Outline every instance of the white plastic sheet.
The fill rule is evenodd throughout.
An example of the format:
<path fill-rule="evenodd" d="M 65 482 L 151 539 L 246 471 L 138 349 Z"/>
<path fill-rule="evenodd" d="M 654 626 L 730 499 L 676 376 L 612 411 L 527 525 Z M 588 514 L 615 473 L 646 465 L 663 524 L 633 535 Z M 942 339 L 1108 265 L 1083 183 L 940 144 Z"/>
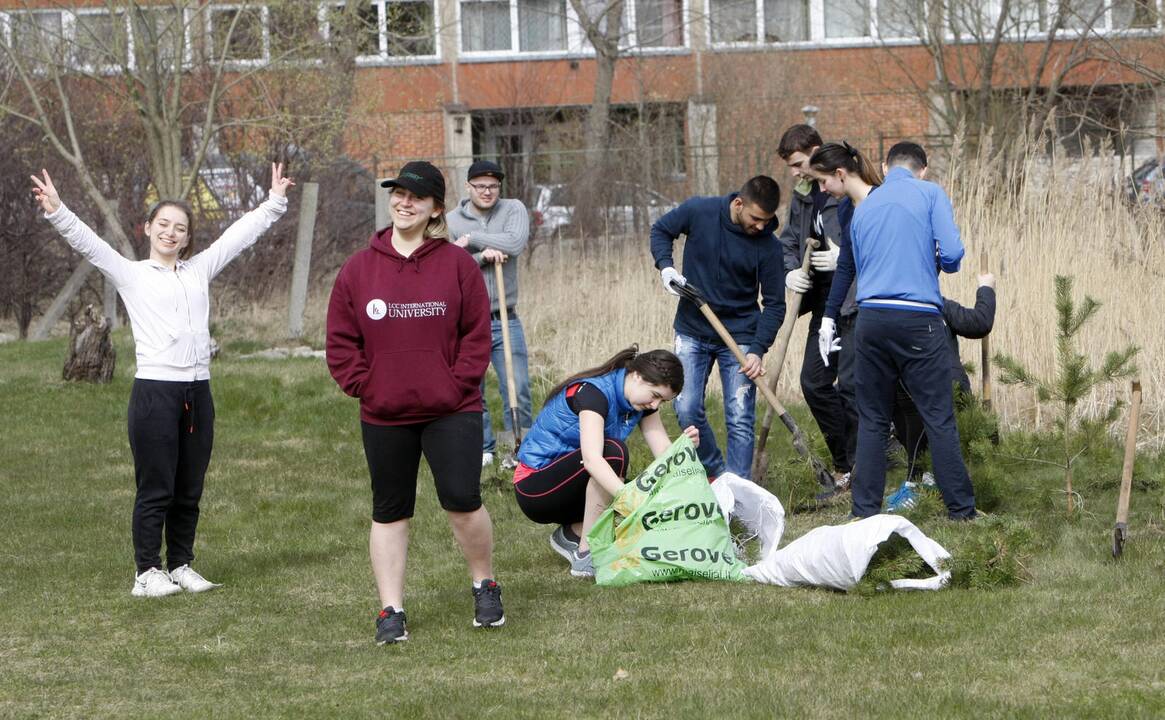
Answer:
<path fill-rule="evenodd" d="M 918 528 L 906 519 L 896 515 L 881 514 L 843 525 L 818 527 L 783 548 L 763 557 L 759 562 L 745 569 L 744 574 L 759 582 L 787 587 L 800 586 L 818 586 L 847 591 L 860 581 L 879 545 L 896 533 L 905 538 L 936 575 L 925 579 L 901 579 L 890 582 L 895 589 L 939 590 L 950 582 L 950 572 L 942 570 L 942 562 L 952 557 L 942 546 L 922 533 Z"/>
<path fill-rule="evenodd" d="M 778 498 L 757 484 L 732 473 L 723 473 L 710 485 L 727 520 L 736 519 L 759 539 L 761 563 L 767 560 L 777 551 L 785 525 L 785 512 Z"/>

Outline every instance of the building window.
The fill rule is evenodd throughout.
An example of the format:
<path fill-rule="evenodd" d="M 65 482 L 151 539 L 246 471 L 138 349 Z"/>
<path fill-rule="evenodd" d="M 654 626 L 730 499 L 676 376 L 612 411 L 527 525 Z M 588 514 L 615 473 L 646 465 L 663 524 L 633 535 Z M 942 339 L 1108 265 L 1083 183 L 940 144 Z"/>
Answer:
<path fill-rule="evenodd" d="M 431 56 L 436 54 L 436 33 L 434 17 L 434 6 L 432 0 L 386 0 L 384 7 L 386 19 L 387 51 L 390 56 Z"/>
<path fill-rule="evenodd" d="M 755 43 L 757 39 L 757 10 L 755 0 L 710 0 L 710 21 L 712 42 L 717 44 L 738 43 Z"/>
<path fill-rule="evenodd" d="M 518 0 L 519 46 L 520 51 L 558 51 L 565 50 L 567 46 L 566 29 L 566 0 Z"/>
<path fill-rule="evenodd" d="M 464 0 L 461 5 L 461 25 L 463 49 L 468 52 L 507 51 L 512 49 L 511 33 L 510 0 Z"/>
<path fill-rule="evenodd" d="M 635 4 L 636 30 L 637 44 L 641 47 L 679 47 L 683 45 L 683 0 L 638 0 Z"/>
<path fill-rule="evenodd" d="M 323 34 L 332 46 L 345 46 L 359 58 L 372 60 L 388 57 L 429 57 L 437 55 L 434 0 L 365 0 L 361 2 L 329 4 L 324 16 Z"/>
<path fill-rule="evenodd" d="M 186 41 L 186 26 L 183 14 L 175 8 L 144 8 L 140 6 L 131 11 L 133 62 L 138 66 L 149 66 L 170 67 L 185 54 L 189 45 Z"/>
<path fill-rule="evenodd" d="M 270 56 L 272 60 L 311 59 L 320 57 L 320 48 L 323 41 L 319 9 L 311 4 L 286 2 L 269 6 L 268 11 L 268 31 Z"/>
<path fill-rule="evenodd" d="M 10 16 L 10 46 L 14 54 L 43 63 L 60 61 L 59 54 L 64 46 L 63 39 L 64 25 L 62 12 L 26 12 L 16 13 Z"/>
<path fill-rule="evenodd" d="M 1150 29 L 1158 27 L 1159 15 L 1156 0 L 1116 0 L 1111 8 L 1112 29 Z"/>
<path fill-rule="evenodd" d="M 348 4 L 336 4 L 329 7 L 327 14 L 327 37 L 333 45 L 350 47 L 350 51 L 361 57 L 375 57 L 381 55 L 380 9 L 378 3 L 366 2 Z"/>
<path fill-rule="evenodd" d="M 879 36 L 883 38 L 916 38 L 925 36 L 926 11 L 924 0 L 877 0 L 876 9 L 876 19 Z"/>
<path fill-rule="evenodd" d="M 211 50 L 216 59 L 224 57 L 232 61 L 261 61 L 266 59 L 267 51 L 265 40 L 265 7 L 230 7 L 210 6 L 209 13 Z"/>
<path fill-rule="evenodd" d="M 125 12 L 79 12 L 75 15 L 73 25 L 72 61 L 76 66 L 91 70 L 124 66 L 129 63 L 127 20 Z"/>
<path fill-rule="evenodd" d="M 1064 16 L 1064 27 L 1072 29 L 1103 28 L 1105 0 L 1060 0 L 1063 6 Z"/>
<path fill-rule="evenodd" d="M 870 23 L 869 6 L 865 0 L 824 0 L 824 21 L 825 35 L 826 39 L 857 38 L 869 36 L 870 32 Z"/>
<path fill-rule="evenodd" d="M 810 39 L 810 0 L 763 0 L 764 24 L 764 42 L 791 42 L 804 41 Z"/>

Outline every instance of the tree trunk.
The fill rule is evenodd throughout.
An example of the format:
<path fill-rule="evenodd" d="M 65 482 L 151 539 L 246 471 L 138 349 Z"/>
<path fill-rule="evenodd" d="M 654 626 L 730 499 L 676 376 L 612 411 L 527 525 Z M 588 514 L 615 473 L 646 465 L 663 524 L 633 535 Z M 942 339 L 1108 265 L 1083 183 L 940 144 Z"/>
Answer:
<path fill-rule="evenodd" d="M 116 361 L 116 352 L 110 340 L 110 325 L 106 318 L 97 316 L 92 305 L 87 305 L 80 318 L 73 320 L 70 333 L 69 352 L 63 371 L 63 379 L 99 383 L 107 383 L 112 377 Z"/>

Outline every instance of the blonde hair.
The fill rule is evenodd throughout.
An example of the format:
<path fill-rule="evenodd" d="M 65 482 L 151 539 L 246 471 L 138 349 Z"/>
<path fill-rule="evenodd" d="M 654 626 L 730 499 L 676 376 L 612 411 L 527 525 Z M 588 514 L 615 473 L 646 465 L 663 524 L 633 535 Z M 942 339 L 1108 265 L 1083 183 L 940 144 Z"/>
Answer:
<path fill-rule="evenodd" d="M 446 219 L 446 215 L 442 205 L 442 211 L 437 217 L 429 219 L 424 234 L 427 237 L 439 238 L 447 240 L 451 240 L 451 234 Z"/>

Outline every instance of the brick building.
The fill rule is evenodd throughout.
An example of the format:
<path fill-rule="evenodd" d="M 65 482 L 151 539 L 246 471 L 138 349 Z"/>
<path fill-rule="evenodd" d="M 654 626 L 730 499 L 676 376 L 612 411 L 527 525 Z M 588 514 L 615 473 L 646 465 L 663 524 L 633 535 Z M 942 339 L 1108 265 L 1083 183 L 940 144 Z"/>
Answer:
<path fill-rule="evenodd" d="M 721 191 L 754 171 L 772 171 L 779 132 L 810 107 L 826 137 L 846 138 L 874 153 L 904 136 L 942 143 L 950 132 L 935 112 L 944 90 L 949 97 L 989 85 L 1004 106 L 1014 98 L 1008 91 L 1062 82 L 1061 92 L 1080 94 L 1089 110 L 1064 120 L 1065 136 L 1104 136 L 1134 157 L 1160 153 L 1165 124 L 1165 43 L 1162 39 L 1165 0 L 950 0 L 941 8 L 925 0 L 624 0 L 622 46 L 611 93 L 613 129 L 609 148 L 651 184 L 675 193 Z M 344 30 L 356 48 L 354 102 L 344 141 L 346 153 L 386 175 L 408 158 L 435 158 L 456 175 L 475 156 L 495 156 L 507 164 L 518 188 L 565 179 L 580 160 L 581 121 L 594 96 L 596 63 L 571 0 L 362 0 L 345 8 L 360 21 Z M 231 55 L 240 66 L 280 61 L 289 37 L 305 33 L 329 42 L 339 34 L 333 20 L 346 3 L 273 0 L 203 5 L 196 23 L 212 41 L 229 22 L 237 23 Z M 120 4 L 0 1 L 0 33 L 15 47 L 36 32 L 55 34 L 83 51 L 88 39 L 133 34 L 133 23 L 117 11 Z M 984 50 L 995 52 L 990 82 L 983 85 Z M 603 7 L 602 0 L 577 0 L 589 13 Z M 1059 79 L 1055 74 L 1065 61 L 1079 64 Z"/>

